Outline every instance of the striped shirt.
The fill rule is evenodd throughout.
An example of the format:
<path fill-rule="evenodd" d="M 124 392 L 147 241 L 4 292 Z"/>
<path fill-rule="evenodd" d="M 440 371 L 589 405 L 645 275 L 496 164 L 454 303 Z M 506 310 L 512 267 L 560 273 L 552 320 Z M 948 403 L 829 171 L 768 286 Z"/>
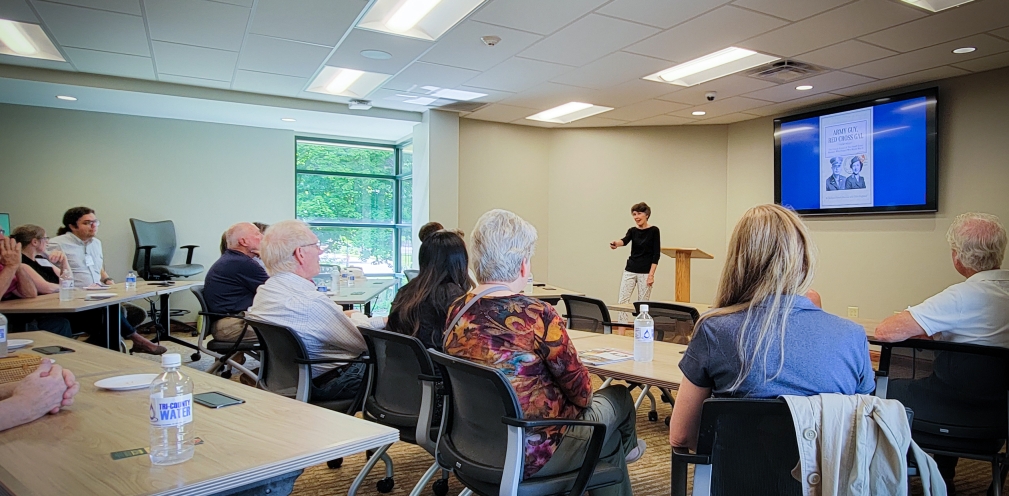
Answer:
<path fill-rule="evenodd" d="M 302 338 L 310 359 L 354 359 L 366 351 L 366 344 L 356 326 L 380 329 L 385 326 L 382 317 L 369 318 L 358 311 L 348 318 L 340 306 L 334 303 L 326 294 L 317 291 L 314 283 L 293 273 L 286 272 L 274 275 L 258 288 L 251 307 L 247 311 L 247 317 L 291 328 Z M 318 376 L 340 365 L 336 364 L 312 364 L 313 378 Z"/>

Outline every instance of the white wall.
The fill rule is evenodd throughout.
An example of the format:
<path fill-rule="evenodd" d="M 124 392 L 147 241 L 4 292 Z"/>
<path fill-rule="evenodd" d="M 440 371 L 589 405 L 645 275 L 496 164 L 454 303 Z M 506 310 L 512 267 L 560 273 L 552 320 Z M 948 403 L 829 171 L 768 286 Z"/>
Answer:
<path fill-rule="evenodd" d="M 421 123 L 414 127 L 413 140 L 414 155 L 413 172 L 413 246 L 419 246 L 417 232 L 421 226 L 430 221 L 436 221 L 451 229 L 459 227 L 459 118 L 457 113 L 433 110 L 425 112 Z M 413 256 L 413 267 L 417 268 L 418 258 Z"/>

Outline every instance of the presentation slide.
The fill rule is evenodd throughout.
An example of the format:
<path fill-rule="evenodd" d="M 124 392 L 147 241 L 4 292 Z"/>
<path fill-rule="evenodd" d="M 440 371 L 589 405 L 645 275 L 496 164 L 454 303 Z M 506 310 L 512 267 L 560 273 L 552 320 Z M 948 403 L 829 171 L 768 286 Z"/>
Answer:
<path fill-rule="evenodd" d="M 782 123 L 779 130 L 780 149 L 781 203 L 798 211 L 926 205 L 926 143 L 927 139 L 926 96 L 905 100 Z"/>

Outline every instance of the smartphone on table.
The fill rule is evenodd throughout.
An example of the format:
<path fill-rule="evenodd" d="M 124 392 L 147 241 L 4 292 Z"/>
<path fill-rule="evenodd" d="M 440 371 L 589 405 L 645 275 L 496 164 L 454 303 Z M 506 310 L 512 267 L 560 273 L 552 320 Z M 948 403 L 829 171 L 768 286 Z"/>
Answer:
<path fill-rule="evenodd" d="M 242 404 L 246 401 L 220 392 L 206 392 L 206 393 L 193 394 L 193 401 L 206 407 L 217 409 L 233 405 Z"/>

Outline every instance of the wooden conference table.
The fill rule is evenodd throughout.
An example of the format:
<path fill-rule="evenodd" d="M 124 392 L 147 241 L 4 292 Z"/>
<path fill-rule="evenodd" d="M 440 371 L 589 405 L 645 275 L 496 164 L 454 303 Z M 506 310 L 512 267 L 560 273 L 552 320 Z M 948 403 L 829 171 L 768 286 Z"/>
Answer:
<path fill-rule="evenodd" d="M 61 412 L 0 433 L 0 494 L 27 495 L 71 494 L 134 495 L 198 495 L 213 494 L 288 473 L 340 457 L 347 456 L 398 441 L 397 430 L 262 391 L 189 368 L 184 371 L 194 380 L 194 393 L 218 391 L 246 400 L 245 404 L 216 409 L 194 406 L 194 434 L 203 440 L 190 461 L 170 466 L 153 466 L 147 454 L 113 461 L 111 453 L 149 446 L 147 410 L 150 393 L 145 389 L 116 392 L 96 388 L 93 383 L 104 378 L 124 374 L 161 372 L 158 363 L 118 353 L 41 331 L 17 334 L 19 338 L 34 339 L 33 346 L 62 345 L 77 352 L 50 356 L 75 374 L 82 387 L 72 406 Z"/>
<path fill-rule="evenodd" d="M 649 362 L 638 362 L 630 360 L 604 365 L 585 365 L 590 372 L 604 377 L 638 383 L 675 391 L 684 378 L 678 366 L 686 345 L 657 341 L 654 344 L 653 360 Z M 569 336 L 574 343 L 576 349 L 580 352 L 603 348 L 611 348 L 633 353 L 634 337 L 614 334 L 604 334 L 581 331 L 567 330 Z"/>
<path fill-rule="evenodd" d="M 534 281 L 532 294 L 530 296 L 546 302 L 552 305 L 557 305 L 561 299 L 561 294 L 570 294 L 580 296 L 584 296 L 584 293 L 569 290 L 545 283 Z"/>
<path fill-rule="evenodd" d="M 337 291 L 329 291 L 327 294 L 331 300 L 340 305 L 346 310 L 350 310 L 356 305 L 363 305 L 363 310 L 366 315 L 371 316 L 371 303 L 384 291 L 397 284 L 396 278 L 373 278 L 362 282 L 357 283 L 354 287 L 348 288 L 341 288 Z"/>

